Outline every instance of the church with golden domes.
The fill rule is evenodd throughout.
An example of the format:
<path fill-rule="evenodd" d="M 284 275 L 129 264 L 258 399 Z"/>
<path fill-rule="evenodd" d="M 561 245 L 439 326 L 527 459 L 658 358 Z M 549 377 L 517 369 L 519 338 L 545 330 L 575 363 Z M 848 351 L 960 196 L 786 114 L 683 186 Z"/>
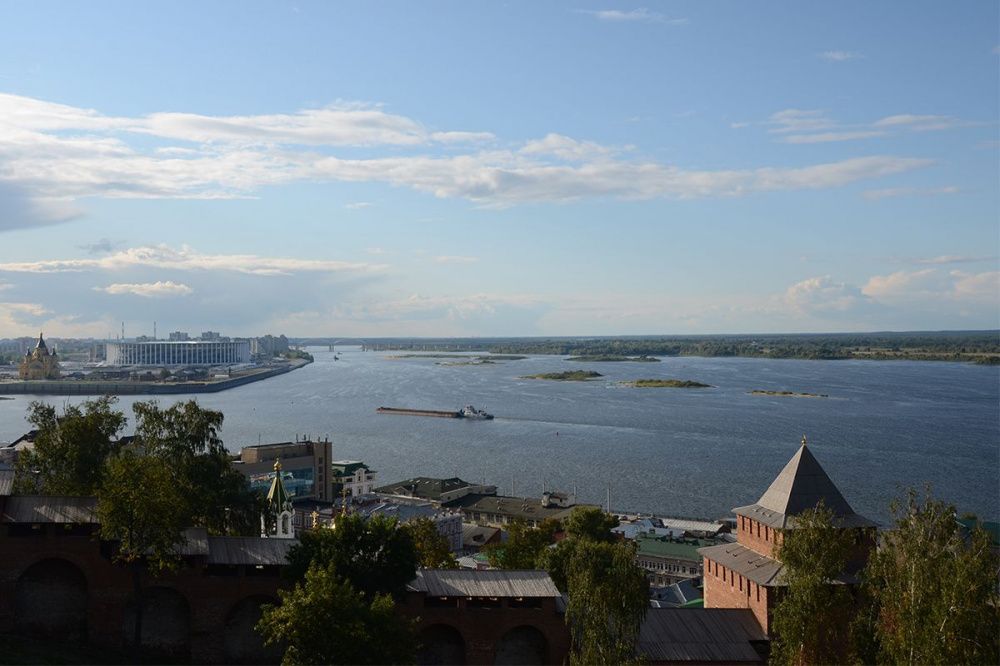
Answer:
<path fill-rule="evenodd" d="M 19 368 L 19 375 L 22 380 L 44 380 L 59 379 L 61 375 L 58 357 L 55 348 L 50 352 L 40 332 L 36 347 L 25 354 Z"/>

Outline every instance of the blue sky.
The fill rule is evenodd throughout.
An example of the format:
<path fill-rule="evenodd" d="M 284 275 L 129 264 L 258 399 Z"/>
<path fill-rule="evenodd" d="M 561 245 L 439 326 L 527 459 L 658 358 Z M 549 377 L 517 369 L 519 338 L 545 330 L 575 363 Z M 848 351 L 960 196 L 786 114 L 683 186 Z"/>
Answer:
<path fill-rule="evenodd" d="M 561 335 L 997 328 L 1000 324 L 998 137 L 1000 54 L 998 3 L 408 2 L 3 3 L 0 27 L 0 337 L 33 333 L 104 336 L 125 321 L 129 335 L 176 329 L 300 335 Z"/>

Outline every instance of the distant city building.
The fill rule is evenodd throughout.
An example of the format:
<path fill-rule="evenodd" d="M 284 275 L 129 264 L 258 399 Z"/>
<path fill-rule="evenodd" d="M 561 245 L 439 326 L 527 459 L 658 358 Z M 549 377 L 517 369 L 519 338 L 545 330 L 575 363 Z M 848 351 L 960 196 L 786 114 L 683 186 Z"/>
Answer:
<path fill-rule="evenodd" d="M 348 461 L 333 461 L 331 467 L 334 496 L 344 495 L 350 498 L 354 498 L 373 493 L 376 476 L 376 472 L 360 461 Z"/>
<path fill-rule="evenodd" d="M 686 580 L 700 579 L 703 572 L 703 561 L 698 548 L 717 545 L 719 541 L 645 534 L 640 533 L 635 539 L 637 550 L 636 561 L 646 572 L 651 586 L 657 587 L 670 585 Z"/>
<path fill-rule="evenodd" d="M 442 504 L 462 498 L 470 494 L 483 495 L 496 495 L 496 486 L 470 483 L 457 477 L 444 479 L 425 477 L 416 477 L 378 488 L 374 491 L 379 494 L 424 499 L 438 504 Z"/>
<path fill-rule="evenodd" d="M 268 359 L 288 352 L 290 348 L 287 337 L 283 335 L 278 336 L 266 335 L 261 337 L 251 338 L 250 342 L 251 346 L 251 354 L 256 358 Z"/>
<path fill-rule="evenodd" d="M 249 340 L 237 340 L 235 341 L 163 341 L 129 342 L 119 341 L 106 343 L 106 364 L 110 366 L 129 366 L 133 365 L 164 366 L 230 365 L 251 363 Z"/>
<path fill-rule="evenodd" d="M 205 341 L 219 341 L 223 339 L 219 332 L 209 331 L 203 331 L 200 336 L 200 340 Z"/>
<path fill-rule="evenodd" d="M 23 380 L 46 380 L 57 379 L 61 376 L 58 356 L 54 347 L 50 353 L 40 332 L 35 348 L 26 353 L 19 367 L 19 377 Z"/>
<path fill-rule="evenodd" d="M 533 527 L 537 527 L 545 519 L 565 520 L 577 506 L 593 508 L 599 508 L 592 505 L 551 506 L 536 498 L 490 495 L 468 494 L 446 503 L 443 507 L 461 510 L 467 522 L 495 527 L 504 527 L 515 521 L 522 521 Z"/>
<path fill-rule="evenodd" d="M 190 340 L 188 332 L 176 331 L 168 334 L 169 341 L 186 341 Z"/>
<path fill-rule="evenodd" d="M 252 488 L 268 489 L 273 481 L 273 465 L 275 461 L 281 460 L 281 473 L 283 486 L 291 500 L 310 499 L 331 503 L 337 497 L 333 489 L 333 474 L 331 470 L 332 444 L 328 441 L 304 441 L 276 443 L 243 447 L 236 465 L 250 481 Z"/>

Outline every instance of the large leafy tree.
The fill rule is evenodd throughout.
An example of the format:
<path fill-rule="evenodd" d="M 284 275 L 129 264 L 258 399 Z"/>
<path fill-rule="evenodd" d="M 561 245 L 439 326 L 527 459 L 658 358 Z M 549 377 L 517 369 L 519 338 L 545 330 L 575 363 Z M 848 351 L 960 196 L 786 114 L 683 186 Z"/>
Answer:
<path fill-rule="evenodd" d="M 624 542 L 613 543 L 581 539 L 573 544 L 566 558 L 566 585 L 569 599 L 566 612 L 566 619 L 572 639 L 571 664 L 621 664 L 636 660 L 635 650 L 640 628 L 648 608 L 648 583 L 645 573 L 637 564 L 634 543 Z"/>
<path fill-rule="evenodd" d="M 588 540 L 598 542 L 615 542 L 616 536 L 610 531 L 619 525 L 619 521 L 617 517 L 606 513 L 597 507 L 575 507 L 565 522 L 566 535 L 571 538 Z"/>
<path fill-rule="evenodd" d="M 132 571 L 136 613 L 133 640 L 136 651 L 141 649 L 143 611 L 142 576 L 144 569 L 155 574 L 175 567 L 178 561 L 177 548 L 183 541 L 183 529 L 186 525 L 183 496 L 166 461 L 139 455 L 131 450 L 124 450 L 107 460 L 102 484 L 98 491 L 97 511 L 102 539 L 116 542 L 115 560 L 130 567 Z"/>
<path fill-rule="evenodd" d="M 219 435 L 224 418 L 221 412 L 202 408 L 193 400 L 162 408 L 154 401 L 134 403 L 133 407 L 136 423 L 136 442 L 145 454 L 168 461 L 179 487 L 183 489 L 185 510 L 192 525 L 203 526 L 213 533 L 253 534 L 257 528 L 262 502 L 260 495 L 251 490 L 243 474 L 233 467 L 230 456 Z"/>
<path fill-rule="evenodd" d="M 289 551 L 286 574 L 294 580 L 301 581 L 312 565 L 330 570 L 368 598 L 381 594 L 401 595 L 416 573 L 418 558 L 411 531 L 401 528 L 394 517 L 375 516 L 368 520 L 355 514 L 338 517 L 334 528 L 322 528 L 306 531 L 301 535 L 300 542 Z"/>
<path fill-rule="evenodd" d="M 508 525 L 508 538 L 503 543 L 489 546 L 485 550 L 491 566 L 503 569 L 534 569 L 539 567 L 539 560 L 543 553 L 553 541 L 554 536 L 560 529 L 560 522 L 550 519 L 546 519 L 535 529 L 523 521 L 517 520 Z"/>
<path fill-rule="evenodd" d="M 114 409 L 117 398 L 106 396 L 74 405 L 67 405 L 60 414 L 52 405 L 33 401 L 28 408 L 27 420 L 38 430 L 33 449 L 22 451 L 17 460 L 17 491 L 23 493 L 39 493 L 51 495 L 71 495 L 84 496 L 94 494 L 100 485 L 105 469 L 105 461 L 117 447 L 117 438 L 126 421 L 124 414 Z"/>
<path fill-rule="evenodd" d="M 795 528 L 785 532 L 776 556 L 783 562 L 784 589 L 773 613 L 772 627 L 776 638 L 772 645 L 771 662 L 779 664 L 810 664 L 843 663 L 849 655 L 851 621 L 854 604 L 852 593 L 843 578 L 855 546 L 854 533 L 837 527 L 833 513 L 821 505 L 796 516 Z"/>
<path fill-rule="evenodd" d="M 296 583 L 292 590 L 279 590 L 281 605 L 263 607 L 263 614 L 257 626 L 268 644 L 287 644 L 282 663 L 288 666 L 302 664 L 398 664 L 413 663 L 416 645 L 415 636 L 411 623 L 394 612 L 394 604 L 391 594 L 378 594 L 370 598 L 354 589 L 348 581 L 336 575 L 333 568 L 314 564 L 307 569 L 303 581 Z"/>
<path fill-rule="evenodd" d="M 456 569 L 458 564 L 454 555 L 451 551 L 447 540 L 439 531 L 434 521 L 428 518 L 421 518 L 409 522 L 403 525 L 403 529 L 409 532 L 418 556 L 418 565 L 423 568 L 442 569 Z"/>
<path fill-rule="evenodd" d="M 929 490 L 922 498 L 911 489 L 904 502 L 894 501 L 895 529 L 884 533 L 881 548 L 870 560 L 865 572 L 865 588 L 872 604 L 868 617 L 872 620 L 875 653 L 863 656 L 888 663 L 909 664 L 1000 664 L 1000 596 L 998 592 L 998 559 L 987 536 L 980 528 L 966 535 L 955 519 L 955 508 L 930 497 Z"/>

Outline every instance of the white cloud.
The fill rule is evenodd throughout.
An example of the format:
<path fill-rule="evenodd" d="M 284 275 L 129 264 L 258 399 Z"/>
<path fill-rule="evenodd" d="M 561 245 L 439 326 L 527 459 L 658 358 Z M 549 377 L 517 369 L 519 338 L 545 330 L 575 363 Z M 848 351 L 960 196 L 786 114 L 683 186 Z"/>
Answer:
<path fill-rule="evenodd" d="M 40 192 L 64 206 L 75 197 L 200 199 L 250 197 L 260 188 L 302 181 L 382 182 L 426 192 L 442 198 L 462 198 L 488 206 L 507 206 L 523 202 L 564 202 L 596 197 L 634 199 L 736 196 L 756 191 L 829 187 L 927 166 L 928 160 L 883 156 L 863 157 L 797 168 L 770 167 L 738 170 L 694 170 L 647 160 L 623 158 L 623 150 L 554 133 L 509 149 L 475 149 L 454 154 L 411 154 L 409 146 L 429 148 L 435 139 L 416 121 L 387 114 L 372 106 L 319 109 L 269 116 L 212 117 L 181 113 L 155 114 L 139 118 L 108 118 L 93 111 L 0 94 L 0 181 L 37 199 Z M 771 116 L 776 132 L 812 132 L 830 123 L 821 112 L 792 109 Z M 301 144 L 393 145 L 406 147 L 408 151 L 388 156 L 343 158 L 326 150 L 301 149 Z M 148 149 L 131 135 L 154 132 L 160 138 L 204 142 L 181 152 Z"/>
<path fill-rule="evenodd" d="M 187 271 L 209 270 L 234 272 L 258 275 L 286 275 L 299 272 L 369 272 L 381 270 L 383 266 L 372 264 L 325 260 L 262 257 L 255 255 L 212 255 L 199 253 L 186 246 L 176 249 L 166 245 L 132 247 L 100 258 L 52 260 L 0 263 L 0 272 L 43 273 L 56 273 L 95 270 L 115 271 L 129 268 L 142 267 Z"/>
<path fill-rule="evenodd" d="M 935 115 L 898 114 L 882 118 L 872 123 L 876 127 L 901 128 L 917 131 L 943 130 L 953 128 L 959 124 L 958 120 L 949 116 Z"/>
<path fill-rule="evenodd" d="M 864 58 L 864 56 L 858 52 L 838 50 L 832 50 L 828 51 L 825 51 L 819 54 L 819 58 L 832 62 L 842 62 Z"/>
<path fill-rule="evenodd" d="M 820 312 L 846 312 L 867 304 L 866 295 L 857 287 L 846 283 L 834 281 L 831 276 L 827 275 L 807 279 L 794 284 L 787 289 L 783 298 L 784 303 L 793 310 L 801 314 Z"/>
<path fill-rule="evenodd" d="M 865 294 L 882 302 L 899 306 L 914 305 L 929 309 L 944 305 L 991 307 L 995 309 L 1000 301 L 1000 271 L 988 271 L 977 273 L 969 273 L 957 270 L 945 271 L 935 268 L 927 268 L 914 271 L 899 271 L 883 276 L 873 276 L 863 288 Z"/>
<path fill-rule="evenodd" d="M 345 204 L 345 208 L 355 210 L 366 208 L 372 206 L 373 204 L 369 202 L 354 202 Z"/>
<path fill-rule="evenodd" d="M 868 190 L 862 193 L 863 198 L 870 200 L 879 200 L 887 198 L 891 198 L 907 196 L 929 196 L 955 194 L 961 191 L 957 186 L 942 186 L 944 187 L 930 188 L 903 187 Z"/>
<path fill-rule="evenodd" d="M 659 23 L 673 25 L 682 25 L 688 23 L 688 19 L 684 18 L 671 18 L 661 13 L 651 11 L 645 8 L 638 8 L 630 10 L 607 9 L 603 10 L 578 10 L 579 12 L 593 16 L 599 20 L 611 22 L 632 22 Z"/>
<path fill-rule="evenodd" d="M 791 108 L 773 113 L 765 123 L 772 126 L 771 133 L 796 133 L 823 130 L 834 126 L 833 121 L 829 119 L 823 110 L 808 110 Z"/>
<path fill-rule="evenodd" d="M 433 257 L 433 262 L 440 264 L 467 264 L 479 262 L 479 257 L 469 256 L 443 255 Z"/>
<path fill-rule="evenodd" d="M 8 313 L 29 315 L 33 317 L 40 317 L 50 313 L 50 311 L 41 305 L 36 303 L 24 302 L 0 302 L 0 311 L 5 311 Z"/>
<path fill-rule="evenodd" d="M 167 280 L 150 283 L 117 283 L 102 287 L 93 287 L 94 290 L 113 295 L 133 295 L 148 298 L 158 298 L 184 296 L 191 294 L 194 290 L 187 285 Z"/>
<path fill-rule="evenodd" d="M 874 130 L 861 130 L 859 131 L 827 132 L 811 134 L 796 134 L 783 137 L 782 141 L 786 143 L 795 144 L 809 144 L 847 141 L 884 136 L 886 132 Z"/>
<path fill-rule="evenodd" d="M 520 149 L 521 153 L 527 155 L 551 155 L 567 161 L 581 161 L 586 159 L 604 157 L 612 153 L 611 149 L 596 143 L 587 141 L 578 141 L 566 136 L 550 133 L 542 139 L 529 141 Z"/>
<path fill-rule="evenodd" d="M 965 255 L 941 255 L 935 257 L 914 259 L 914 263 L 928 265 L 940 265 L 958 263 L 977 263 L 991 261 L 996 262 L 998 258 L 996 255 L 985 256 Z"/>

